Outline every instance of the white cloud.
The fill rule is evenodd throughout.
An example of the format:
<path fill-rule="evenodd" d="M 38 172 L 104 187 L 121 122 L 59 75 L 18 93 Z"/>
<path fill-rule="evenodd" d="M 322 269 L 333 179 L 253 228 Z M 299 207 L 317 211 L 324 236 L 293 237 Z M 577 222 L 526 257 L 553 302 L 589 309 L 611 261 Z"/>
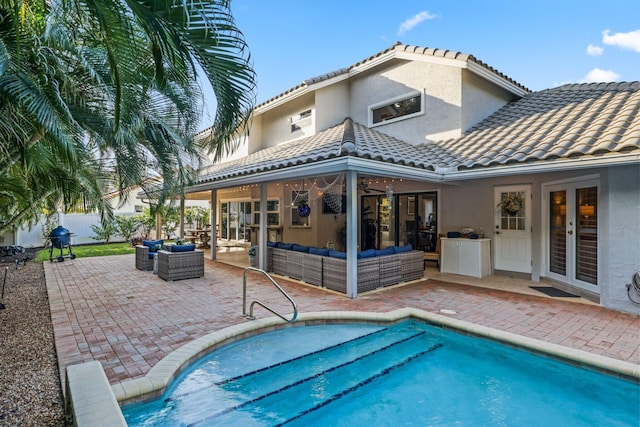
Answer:
<path fill-rule="evenodd" d="M 423 11 L 406 20 L 400 24 L 397 34 L 401 36 L 403 35 L 425 20 L 435 19 L 438 16 L 427 11 Z"/>
<path fill-rule="evenodd" d="M 640 53 L 640 29 L 625 33 L 618 33 L 610 34 L 610 30 L 606 30 L 602 32 L 603 36 L 603 43 L 608 45 L 617 46 L 624 49 L 628 49 L 633 50 Z"/>
<path fill-rule="evenodd" d="M 591 56 L 599 56 L 603 54 L 604 48 L 603 48 L 599 46 L 595 46 L 591 44 L 589 44 L 586 50 L 587 54 Z"/>
<path fill-rule="evenodd" d="M 617 81 L 621 78 L 619 74 L 611 70 L 604 70 L 597 68 L 595 68 L 590 71 L 587 74 L 580 82 L 582 83 L 603 82 L 610 82 Z"/>

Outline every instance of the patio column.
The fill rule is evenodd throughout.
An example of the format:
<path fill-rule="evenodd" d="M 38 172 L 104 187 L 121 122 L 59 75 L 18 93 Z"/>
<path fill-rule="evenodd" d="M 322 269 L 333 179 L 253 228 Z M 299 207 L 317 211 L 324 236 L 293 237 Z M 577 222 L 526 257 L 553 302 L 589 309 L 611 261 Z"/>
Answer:
<path fill-rule="evenodd" d="M 357 298 L 357 234 L 358 230 L 357 215 L 357 173 L 350 170 L 346 172 L 346 188 L 347 198 L 346 221 L 346 236 L 347 278 L 347 296 L 350 298 Z"/>
<path fill-rule="evenodd" d="M 266 244 L 268 236 L 267 221 L 267 202 L 268 184 L 264 182 L 260 184 L 260 217 L 258 241 L 259 248 L 258 253 L 258 268 L 265 271 L 267 270 L 267 244 Z"/>
<path fill-rule="evenodd" d="M 158 204 L 158 208 L 156 211 L 156 226 L 155 224 L 156 232 L 156 240 L 161 239 L 162 239 L 162 218 L 160 212 L 160 207 Z"/>
<path fill-rule="evenodd" d="M 214 189 L 210 191 L 210 222 L 211 226 L 210 247 L 210 259 L 214 260 L 216 259 L 217 241 L 217 225 L 216 221 L 217 215 L 217 190 Z"/>
<path fill-rule="evenodd" d="M 179 237 L 180 239 L 184 239 L 184 224 L 185 204 L 185 199 L 184 195 L 181 195 L 180 202 L 180 209 L 179 230 Z"/>

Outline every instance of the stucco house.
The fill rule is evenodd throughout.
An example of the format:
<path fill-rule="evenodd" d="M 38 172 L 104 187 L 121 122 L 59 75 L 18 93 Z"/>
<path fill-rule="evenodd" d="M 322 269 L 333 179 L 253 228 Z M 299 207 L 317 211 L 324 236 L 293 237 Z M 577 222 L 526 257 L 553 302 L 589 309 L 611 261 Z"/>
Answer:
<path fill-rule="evenodd" d="M 211 200 L 212 221 L 222 239 L 247 239 L 265 249 L 268 240 L 347 251 L 347 296 L 356 297 L 357 254 L 363 250 L 408 245 L 427 251 L 434 251 L 438 235 L 458 231 L 488 242 L 488 251 L 466 247 L 470 239 L 442 240 L 442 262 L 464 275 L 471 260 L 489 265 L 489 274 L 507 274 L 548 282 L 554 286 L 591 299 L 607 307 L 638 313 L 638 306 L 628 298 L 626 285 L 640 268 L 640 82 L 622 83 L 572 84 L 534 92 L 471 55 L 451 51 L 398 44 L 346 68 L 309 79 L 255 107 L 249 135 L 241 140 L 233 158 L 202 168 L 196 182 L 188 189 L 189 197 Z M 260 250 L 260 266 L 266 266 L 266 250 Z"/>

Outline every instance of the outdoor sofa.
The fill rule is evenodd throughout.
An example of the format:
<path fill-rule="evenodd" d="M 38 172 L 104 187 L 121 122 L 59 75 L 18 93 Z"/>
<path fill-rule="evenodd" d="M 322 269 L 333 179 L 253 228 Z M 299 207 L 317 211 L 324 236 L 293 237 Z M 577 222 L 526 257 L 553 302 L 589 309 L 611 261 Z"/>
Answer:
<path fill-rule="evenodd" d="M 204 276 L 204 251 L 195 249 L 195 244 L 172 245 L 164 245 L 163 240 L 143 240 L 142 245 L 136 245 L 136 269 L 147 271 L 154 270 L 154 257 L 157 257 L 157 272 L 159 277 L 165 280 L 170 281 L 192 278 L 196 278 Z"/>
<path fill-rule="evenodd" d="M 319 286 L 341 292 L 346 293 L 346 253 L 327 249 L 311 247 L 294 244 L 268 242 L 267 253 L 267 261 L 268 271 Z M 380 250 L 369 250 L 358 253 L 357 268 L 357 289 L 359 293 L 395 284 L 422 278 L 424 270 L 423 252 L 415 250 L 409 245 L 397 247 L 393 246 Z"/>
<path fill-rule="evenodd" d="M 176 251 L 175 245 L 169 248 L 174 251 L 162 250 L 158 250 L 158 277 L 168 281 L 172 281 L 193 278 L 204 277 L 204 251 L 193 248 L 189 250 L 181 251 Z M 183 245 L 186 246 L 196 246 L 194 245 Z"/>

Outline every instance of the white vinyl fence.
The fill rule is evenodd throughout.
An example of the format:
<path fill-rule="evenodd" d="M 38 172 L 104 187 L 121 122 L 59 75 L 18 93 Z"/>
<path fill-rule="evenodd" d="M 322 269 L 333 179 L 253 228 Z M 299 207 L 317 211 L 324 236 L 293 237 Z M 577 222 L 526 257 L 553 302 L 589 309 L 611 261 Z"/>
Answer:
<path fill-rule="evenodd" d="M 71 240 L 71 245 L 79 245 L 83 244 L 103 242 L 105 240 L 97 240 L 92 237 L 96 237 L 91 227 L 93 225 L 100 225 L 99 215 L 95 214 L 59 214 L 57 223 L 53 223 L 54 228 L 59 225 L 66 228 L 72 233 Z M 43 218 L 40 223 L 30 229 L 26 228 L 20 228 L 15 235 L 15 242 L 10 243 L 11 238 L 6 238 L 4 244 L 14 244 L 27 248 L 48 246 L 46 224 L 46 219 Z M 115 235 L 110 238 L 110 242 L 115 242 L 124 241 L 123 237 L 119 235 Z M 134 214 L 123 214 L 127 216 Z"/>

